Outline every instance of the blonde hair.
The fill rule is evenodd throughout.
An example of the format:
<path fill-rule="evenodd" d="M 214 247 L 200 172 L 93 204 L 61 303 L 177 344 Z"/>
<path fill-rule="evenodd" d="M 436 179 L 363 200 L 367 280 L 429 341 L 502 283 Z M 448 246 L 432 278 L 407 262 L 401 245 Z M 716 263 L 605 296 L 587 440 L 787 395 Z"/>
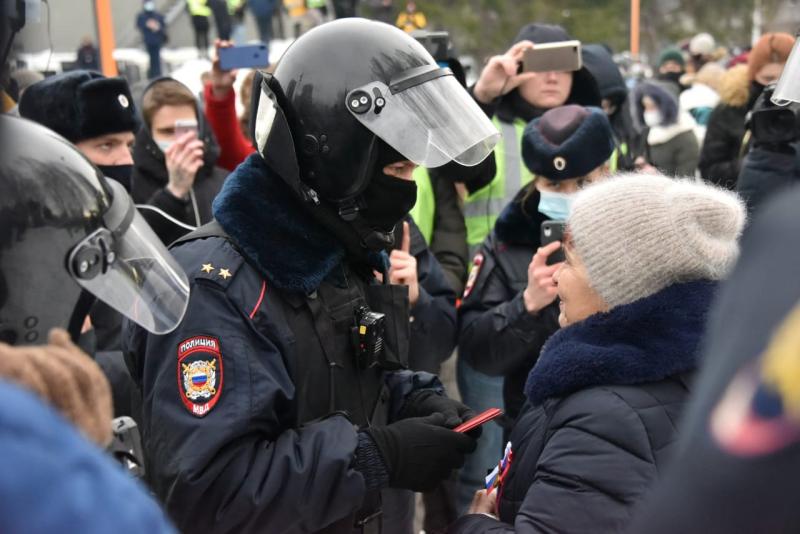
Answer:
<path fill-rule="evenodd" d="M 711 88 L 715 91 L 719 92 L 723 75 L 725 74 L 725 69 L 717 63 L 707 63 L 696 73 L 694 81 L 696 83 L 701 83 Z"/>

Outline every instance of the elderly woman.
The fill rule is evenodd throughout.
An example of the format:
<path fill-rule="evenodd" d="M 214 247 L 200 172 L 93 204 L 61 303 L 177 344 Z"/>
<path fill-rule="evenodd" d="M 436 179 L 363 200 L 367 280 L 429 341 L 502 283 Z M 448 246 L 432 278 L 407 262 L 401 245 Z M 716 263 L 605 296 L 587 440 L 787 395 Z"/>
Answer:
<path fill-rule="evenodd" d="M 735 194 L 690 180 L 677 180 L 658 175 L 624 175 L 590 186 L 578 194 L 568 221 L 568 237 L 564 245 L 567 260 L 555 275 L 560 303 L 560 330 L 549 339 L 526 382 L 527 403 L 515 425 L 499 472 L 487 478 L 491 488 L 477 492 L 470 512 L 451 527 L 452 532 L 466 533 L 489 532 L 616 532 L 625 528 L 633 507 L 656 480 L 677 439 L 676 423 L 688 396 L 706 316 L 718 280 L 724 277 L 738 256 L 738 241 L 745 219 L 744 206 Z"/>

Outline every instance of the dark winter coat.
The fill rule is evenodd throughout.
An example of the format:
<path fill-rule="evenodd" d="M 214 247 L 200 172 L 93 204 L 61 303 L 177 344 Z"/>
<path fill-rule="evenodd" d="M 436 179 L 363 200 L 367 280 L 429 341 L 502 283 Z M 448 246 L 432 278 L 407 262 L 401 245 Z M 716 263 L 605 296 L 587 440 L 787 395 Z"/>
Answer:
<path fill-rule="evenodd" d="M 76 57 L 77 68 L 88 70 L 100 70 L 99 61 L 99 53 L 96 47 L 92 44 L 87 44 L 80 47 L 77 52 L 77 59 Z"/>
<path fill-rule="evenodd" d="M 409 368 L 415 371 L 425 371 L 431 373 L 438 373 L 443 362 L 450 357 L 456 345 L 457 327 L 455 304 L 456 294 L 450 284 L 441 265 L 427 245 L 423 236 L 412 219 L 407 217 L 410 229 L 410 254 L 414 256 L 417 262 L 419 293 L 418 301 L 410 311 L 410 321 Z M 402 226 L 398 225 L 395 238 L 396 243 L 400 243 Z"/>
<path fill-rule="evenodd" d="M 597 83 L 602 98 L 607 100 L 616 108 L 613 114 L 608 117 L 611 123 L 617 147 L 616 164 L 617 170 L 633 170 L 635 157 L 634 151 L 639 144 L 640 131 L 635 126 L 631 112 L 628 90 L 619 68 L 606 48 L 599 44 L 588 44 L 583 46 L 581 51 L 584 65 L 593 76 Z"/>
<path fill-rule="evenodd" d="M 149 48 L 163 45 L 167 39 L 165 17 L 156 11 L 143 11 L 138 14 L 136 24 L 142 35 L 145 46 Z M 147 23 L 152 20 L 158 23 L 159 28 L 156 32 L 147 27 Z"/>
<path fill-rule="evenodd" d="M 797 267 L 800 263 L 800 187 L 795 187 L 764 204 L 757 212 L 742 240 L 740 259 L 729 279 L 721 288 L 709 318 L 701 369 L 694 386 L 692 399 L 686 410 L 677 455 L 662 472 L 662 481 L 637 511 L 636 518 L 628 532 L 632 534 L 715 534 L 748 533 L 790 534 L 800 532 L 800 509 L 797 505 L 797 495 L 800 488 L 800 428 L 796 416 L 798 385 L 797 377 L 800 287 Z"/>
<path fill-rule="evenodd" d="M 648 97 L 656 102 L 663 121 L 658 125 L 643 128 L 640 142 L 644 147 L 636 152 L 644 155 L 645 160 L 664 174 L 670 176 L 694 176 L 698 166 L 699 144 L 695 133 L 696 123 L 689 113 L 680 109 L 677 98 L 656 83 L 646 82 L 638 85 L 633 95 L 634 116 L 640 125 L 644 125 L 644 111 L 643 98 Z"/>
<path fill-rule="evenodd" d="M 712 112 L 708 122 L 699 161 L 699 170 L 704 180 L 734 190 L 739 173 L 743 139 L 745 131 L 745 118 L 749 108 L 749 90 L 746 64 L 727 71 L 722 79 L 720 89 L 720 103 Z"/>
<path fill-rule="evenodd" d="M 277 0 L 248 0 L 247 4 L 255 18 L 271 18 L 277 2 Z"/>
<path fill-rule="evenodd" d="M 737 191 L 746 202 L 749 214 L 751 213 L 770 196 L 783 191 L 790 187 L 800 183 L 800 142 L 782 147 L 779 151 L 760 146 L 756 146 L 750 150 L 744 160 L 736 185 Z"/>
<path fill-rule="evenodd" d="M 669 176 L 693 177 L 697 169 L 699 152 L 699 145 L 694 129 L 694 123 L 686 123 L 674 125 L 666 128 L 658 127 L 645 130 L 643 137 L 646 141 L 645 159 L 654 166 L 662 173 Z M 683 115 L 688 117 L 688 113 Z"/>
<path fill-rule="evenodd" d="M 549 339 L 535 368 L 530 372 L 525 391 L 529 401 L 511 433 L 513 456 L 510 470 L 499 489 L 499 521 L 480 515 L 466 515 L 451 530 L 458 533 L 499 532 L 541 533 L 620 532 L 628 524 L 635 505 L 658 479 L 660 471 L 673 452 L 677 434 L 676 425 L 690 392 L 690 377 L 697 364 L 697 351 L 716 284 L 705 280 L 674 285 L 643 299 L 594 316 L 559 331 Z"/>
<path fill-rule="evenodd" d="M 540 195 L 535 189 L 528 197 L 523 208 L 522 202 L 528 188 L 523 188 L 503 211 L 494 229 L 484 242 L 476 258 L 459 311 L 459 357 L 465 359 L 474 369 L 489 375 L 504 376 L 504 404 L 509 423 L 516 418 L 524 402 L 523 388 L 527 374 L 536 362 L 543 344 L 558 328 L 558 305 L 554 303 L 532 316 L 524 307 L 523 292 L 527 285 L 527 269 L 540 243 L 540 225 L 548 218 L 537 211 Z"/>
<path fill-rule="evenodd" d="M 177 244 L 170 251 L 189 277 L 191 293 L 185 317 L 174 331 L 158 337 L 129 322 L 124 344 L 128 366 L 143 395 L 143 437 L 151 486 L 181 531 L 210 533 L 317 532 L 351 534 L 355 512 L 377 496 L 366 490 L 364 476 L 352 467 L 358 440 L 357 425 L 384 424 L 397 414 L 405 396 L 415 389 L 441 386 L 432 374 L 406 371 L 386 372 L 376 366 L 357 368 L 351 328 L 356 307 L 367 303 L 376 311 L 373 295 L 399 294 L 387 312 L 387 330 L 400 332 L 409 319 L 407 293 L 393 291 L 398 286 L 376 286 L 371 275 L 375 261 L 350 258 L 335 237 L 313 217 L 259 155 L 253 155 L 235 170 L 214 204 L 214 216 L 230 239 L 215 235 Z M 186 365 L 205 362 L 202 385 L 211 385 L 205 397 L 188 396 L 191 376 Z M 402 308 L 403 314 L 388 313 Z"/>
<path fill-rule="evenodd" d="M 221 188 L 228 174 L 226 170 L 215 166 L 220 152 L 213 134 L 207 132 L 203 135 L 205 144 L 204 165 L 198 172 L 192 190 L 197 208 L 196 212 L 192 198 L 178 199 L 165 188 L 169 181 L 164 154 L 153 139 L 147 127 L 141 128 L 137 136 L 133 154 L 134 164 L 131 182 L 131 195 L 135 203 L 149 205 L 157 208 L 185 225 L 195 227 L 208 222 L 212 219 L 211 203 Z M 174 223 L 155 210 L 141 209 L 142 214 L 150 225 L 165 244 L 169 244 L 185 234 L 190 230 Z"/>

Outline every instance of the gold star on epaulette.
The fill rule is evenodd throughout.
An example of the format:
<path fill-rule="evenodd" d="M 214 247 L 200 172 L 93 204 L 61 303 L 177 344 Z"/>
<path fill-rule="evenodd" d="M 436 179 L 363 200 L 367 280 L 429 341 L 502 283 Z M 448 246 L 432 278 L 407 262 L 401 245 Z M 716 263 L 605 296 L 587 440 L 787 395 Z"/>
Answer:
<path fill-rule="evenodd" d="M 201 271 L 205 273 L 212 273 L 214 270 L 214 268 L 212 264 L 208 263 L 202 265 Z"/>
<path fill-rule="evenodd" d="M 228 269 L 224 268 L 223 268 L 219 270 L 219 276 L 226 280 L 230 277 L 232 276 L 232 275 Z"/>

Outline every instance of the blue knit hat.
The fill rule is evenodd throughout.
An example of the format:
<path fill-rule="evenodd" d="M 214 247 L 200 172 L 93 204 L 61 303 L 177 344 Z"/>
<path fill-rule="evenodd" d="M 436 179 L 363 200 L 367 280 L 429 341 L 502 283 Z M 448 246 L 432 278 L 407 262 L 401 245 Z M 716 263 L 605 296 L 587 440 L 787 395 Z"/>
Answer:
<path fill-rule="evenodd" d="M 576 178 L 584 176 L 607 161 L 613 153 L 615 147 L 611 125 L 604 112 L 600 108 L 566 105 L 549 110 L 540 117 L 530 122 L 525 128 L 522 141 L 522 155 L 524 163 L 531 173 L 556 181 Z"/>

